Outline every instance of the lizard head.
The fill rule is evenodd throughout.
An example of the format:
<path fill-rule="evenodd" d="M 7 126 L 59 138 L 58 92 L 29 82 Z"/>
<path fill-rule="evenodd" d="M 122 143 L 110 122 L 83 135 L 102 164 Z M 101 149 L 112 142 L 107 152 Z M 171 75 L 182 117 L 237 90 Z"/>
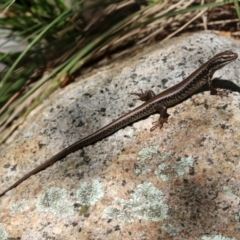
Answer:
<path fill-rule="evenodd" d="M 225 51 L 223 52 L 222 52 L 214 56 L 210 61 L 211 61 L 210 64 L 211 66 L 214 70 L 215 71 L 221 68 L 234 60 L 238 57 L 238 54 L 235 53 L 231 51 Z"/>

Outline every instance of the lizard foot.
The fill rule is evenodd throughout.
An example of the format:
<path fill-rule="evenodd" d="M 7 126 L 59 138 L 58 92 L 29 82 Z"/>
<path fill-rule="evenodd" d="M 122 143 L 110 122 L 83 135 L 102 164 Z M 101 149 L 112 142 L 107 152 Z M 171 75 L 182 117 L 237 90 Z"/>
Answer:
<path fill-rule="evenodd" d="M 131 93 L 131 95 L 135 95 L 139 97 L 138 99 L 133 99 L 136 100 L 147 101 L 155 96 L 155 93 L 151 90 L 150 90 L 143 92 L 143 91 L 142 89 L 140 93 Z"/>
<path fill-rule="evenodd" d="M 224 91 L 217 90 L 217 96 L 218 94 L 221 98 L 226 97 L 228 97 L 228 92 L 227 92 L 223 90 Z"/>
<path fill-rule="evenodd" d="M 153 122 L 153 126 L 150 130 L 152 131 L 159 127 L 161 129 L 162 128 L 164 123 L 168 123 L 168 117 L 162 118 L 164 117 L 160 117 L 158 121 Z"/>
<path fill-rule="evenodd" d="M 228 92 L 225 90 L 218 90 L 214 88 L 215 89 L 211 89 L 210 94 L 213 95 L 219 95 L 222 99 L 224 97 L 228 97 Z"/>

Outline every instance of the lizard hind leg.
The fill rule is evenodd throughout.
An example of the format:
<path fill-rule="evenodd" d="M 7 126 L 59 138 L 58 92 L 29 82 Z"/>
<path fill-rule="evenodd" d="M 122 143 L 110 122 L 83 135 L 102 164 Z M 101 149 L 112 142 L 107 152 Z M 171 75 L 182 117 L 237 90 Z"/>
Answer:
<path fill-rule="evenodd" d="M 162 128 L 164 123 L 168 123 L 168 117 L 164 118 L 165 117 L 160 116 L 158 121 L 153 122 L 153 126 L 150 130 L 150 131 L 154 131 L 155 129 L 159 127 L 161 129 Z"/>
<path fill-rule="evenodd" d="M 160 116 L 158 121 L 153 122 L 153 126 L 150 130 L 152 131 L 159 127 L 160 129 L 162 128 L 164 123 L 168 123 L 168 117 L 171 115 L 167 113 L 167 108 L 162 104 L 157 104 L 155 107 L 156 111 L 159 112 Z"/>
<path fill-rule="evenodd" d="M 142 89 L 140 93 L 131 93 L 131 95 L 135 95 L 139 97 L 139 98 L 133 100 L 149 101 L 147 100 L 149 100 L 154 97 L 155 97 L 155 93 L 151 90 L 148 90 L 144 92 L 143 91 Z"/>

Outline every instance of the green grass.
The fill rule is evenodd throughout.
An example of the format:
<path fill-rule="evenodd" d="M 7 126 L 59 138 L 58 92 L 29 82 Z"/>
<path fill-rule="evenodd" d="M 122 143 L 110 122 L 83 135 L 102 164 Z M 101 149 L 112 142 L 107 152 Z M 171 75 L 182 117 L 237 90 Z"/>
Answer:
<path fill-rule="evenodd" d="M 196 12 L 226 5 L 236 9 L 236 14 L 240 20 L 240 13 L 238 0 L 224 1 L 214 3 L 210 2 L 203 5 L 193 4 L 186 0 L 182 1 L 185 5 L 174 5 L 170 0 L 167 6 L 165 1 L 150 1 L 140 7 L 137 4 L 130 8 L 129 1 L 117 0 L 109 0 L 93 1 L 92 4 L 86 5 L 85 1 L 71 1 L 76 3 L 70 6 L 66 5 L 65 1 L 57 0 L 38 0 L 30 1 L 32 5 L 28 5 L 26 1 L 22 0 L 20 4 L 12 1 L 8 1 L 3 5 L 0 6 L 0 11 L 4 17 L 0 17 L 0 28 L 9 31 L 7 40 L 1 47 L 9 41 L 17 38 L 22 40 L 18 44 L 26 46 L 22 52 L 8 53 L 0 53 L 0 61 L 7 66 L 0 78 L 0 143 L 4 141 L 11 133 L 24 119 L 27 114 L 47 97 L 56 89 L 65 84 L 66 79 L 78 76 L 81 69 L 88 64 L 104 57 L 106 51 L 111 47 L 111 52 L 117 51 L 122 47 L 133 46 L 144 38 L 148 33 L 148 27 L 158 23 L 161 26 L 165 26 L 167 21 L 170 17 L 174 17 L 176 22 L 178 17 L 188 13 L 196 14 Z M 103 13 L 106 9 L 112 7 L 111 11 Z M 125 3 L 129 8 L 124 8 Z M 142 34 L 135 34 L 136 31 Z M 125 44 L 127 38 L 128 45 Z M 20 47 L 16 45 L 16 50 Z M 118 39 L 118 45 L 115 43 Z"/>

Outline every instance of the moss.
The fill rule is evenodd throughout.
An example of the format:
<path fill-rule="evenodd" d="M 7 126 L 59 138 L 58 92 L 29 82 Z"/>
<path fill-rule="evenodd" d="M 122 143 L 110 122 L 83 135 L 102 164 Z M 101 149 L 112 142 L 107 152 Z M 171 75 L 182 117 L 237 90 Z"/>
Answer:
<path fill-rule="evenodd" d="M 84 215 L 89 214 L 89 211 L 90 207 L 85 205 L 83 205 L 82 207 L 81 205 L 80 212 L 79 211 L 80 215 Z"/>
<path fill-rule="evenodd" d="M 166 218 L 167 218 L 168 206 L 164 203 L 162 190 L 161 191 L 156 188 L 150 183 L 145 182 L 137 186 L 136 191 L 132 194 L 132 198 L 128 200 L 125 200 L 117 198 L 115 200 L 115 205 L 119 205 L 117 207 L 113 206 L 109 207 L 105 209 L 103 214 L 103 218 L 115 219 L 122 222 L 132 222 L 135 220 L 148 220 L 158 222 Z"/>
<path fill-rule="evenodd" d="M 79 189 L 78 189 L 76 194 L 77 200 L 77 202 L 84 206 L 90 206 L 96 204 L 97 201 L 103 197 L 103 192 L 101 189 L 101 184 L 98 180 L 94 180 L 92 184 L 83 183 Z"/>
<path fill-rule="evenodd" d="M 0 240 L 6 240 L 8 238 L 8 234 L 7 233 L 4 229 L 1 223 L 0 224 Z"/>
<path fill-rule="evenodd" d="M 51 212 L 59 216 L 66 216 L 70 215 L 74 213 L 74 210 L 73 203 L 68 200 L 67 199 L 67 192 L 66 190 L 55 187 L 48 189 L 43 195 L 39 197 L 37 201 L 36 206 L 39 211 L 47 212 Z"/>
<path fill-rule="evenodd" d="M 237 240 L 234 238 L 230 238 L 224 237 L 221 235 L 217 235 L 213 237 L 208 237 L 204 236 L 200 239 L 204 240 Z"/>

